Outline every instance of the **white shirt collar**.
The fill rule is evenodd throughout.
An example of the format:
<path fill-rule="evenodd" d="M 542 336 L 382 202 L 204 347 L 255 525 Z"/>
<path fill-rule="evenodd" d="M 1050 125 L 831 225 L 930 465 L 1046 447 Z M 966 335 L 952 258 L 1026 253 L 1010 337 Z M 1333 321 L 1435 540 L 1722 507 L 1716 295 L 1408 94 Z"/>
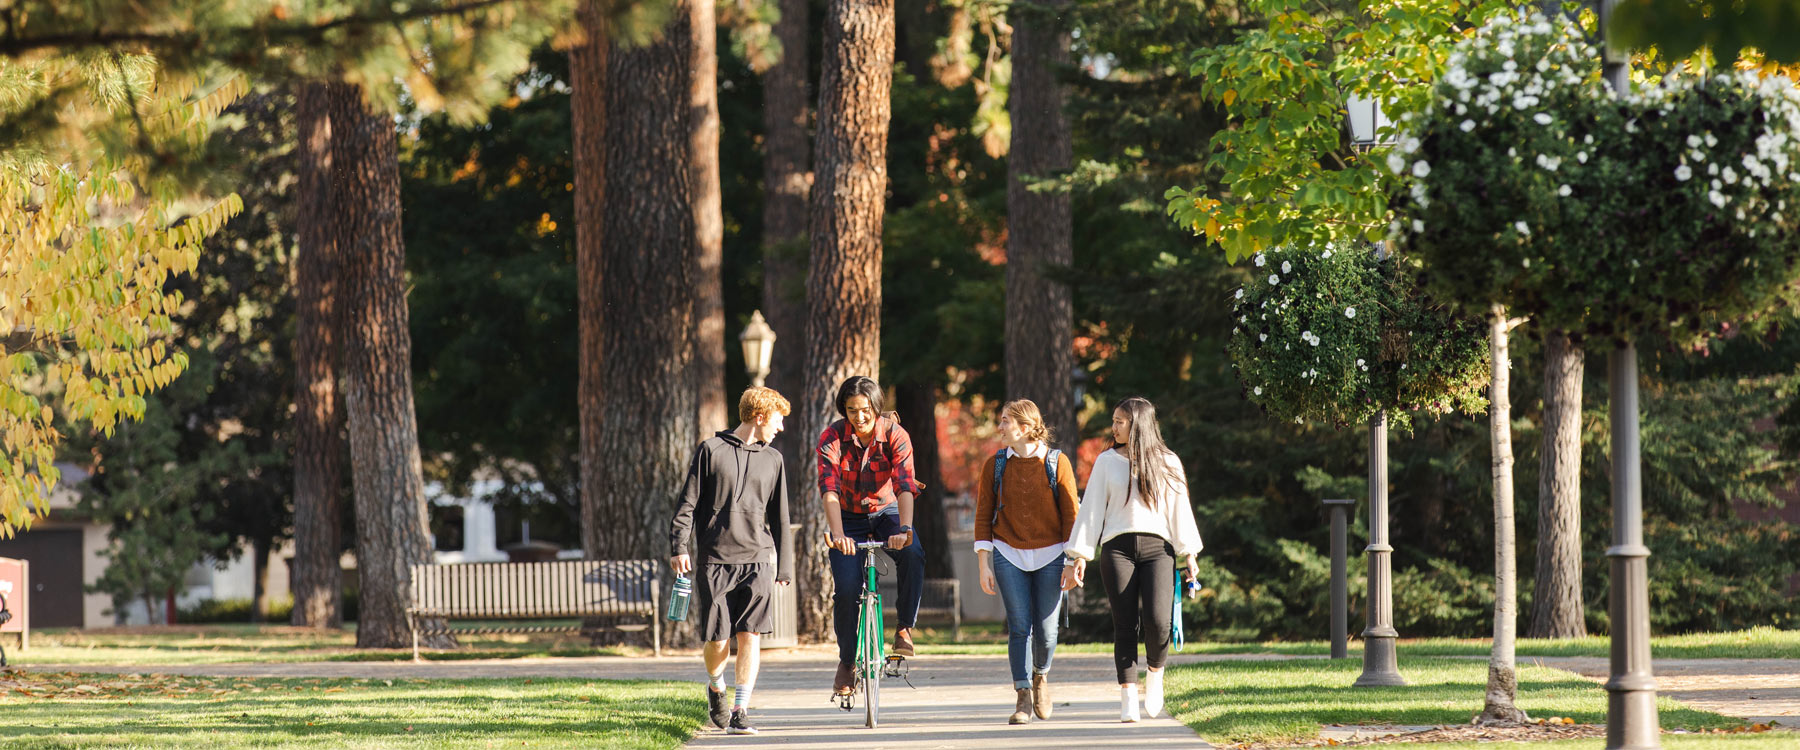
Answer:
<path fill-rule="evenodd" d="M 1043 443 L 1029 443 L 1028 446 L 1032 446 L 1029 452 L 1023 455 L 1028 458 L 1044 458 L 1047 454 L 1047 446 Z M 1006 452 L 1008 459 L 1021 455 L 1008 446 Z"/>

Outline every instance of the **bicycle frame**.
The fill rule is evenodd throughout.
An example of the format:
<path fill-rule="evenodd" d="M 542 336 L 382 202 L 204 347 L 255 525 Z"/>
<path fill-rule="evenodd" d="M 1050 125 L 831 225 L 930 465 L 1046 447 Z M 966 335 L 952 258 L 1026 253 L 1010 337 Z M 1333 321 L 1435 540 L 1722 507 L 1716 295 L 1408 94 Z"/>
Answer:
<path fill-rule="evenodd" d="M 878 724 L 879 702 L 879 684 L 884 661 L 884 630 L 881 599 L 878 586 L 877 571 L 873 557 L 875 550 L 886 546 L 881 542 L 861 542 L 855 546 L 863 556 L 864 584 L 860 598 L 857 632 L 857 647 L 854 668 L 857 680 L 864 694 L 866 727 L 875 728 Z"/>

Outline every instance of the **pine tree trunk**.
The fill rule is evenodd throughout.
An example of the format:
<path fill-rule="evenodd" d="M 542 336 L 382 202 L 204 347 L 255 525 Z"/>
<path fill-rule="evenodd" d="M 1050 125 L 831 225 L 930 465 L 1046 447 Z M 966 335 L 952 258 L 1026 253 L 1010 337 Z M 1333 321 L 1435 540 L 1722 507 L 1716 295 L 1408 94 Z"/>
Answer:
<path fill-rule="evenodd" d="M 1494 304 L 1490 313 L 1490 345 L 1492 372 L 1490 399 L 1490 432 L 1492 448 L 1492 473 L 1494 497 L 1495 583 L 1494 629 L 1483 712 L 1476 719 L 1478 723 L 1510 725 L 1523 722 L 1528 717 L 1517 707 L 1516 638 L 1516 550 L 1513 499 L 1513 456 L 1510 427 L 1510 384 L 1509 325 L 1504 307 Z"/>
<path fill-rule="evenodd" d="M 1005 355 L 1006 388 L 1009 399 L 1029 398 L 1039 406 L 1057 444 L 1073 456 L 1080 439 L 1073 393 L 1072 295 L 1069 286 L 1046 279 L 1044 272 L 1052 267 L 1067 267 L 1072 261 L 1070 195 L 1061 191 L 1032 191 L 1031 184 L 1069 168 L 1072 158 L 1070 130 L 1063 108 L 1064 96 L 1052 69 L 1069 64 L 1070 35 L 1060 24 L 1060 14 L 1067 6 L 1067 0 L 1048 0 L 1029 10 L 1022 8 L 1013 14 L 1013 73 L 1008 104 L 1013 128 L 1008 160 Z"/>
<path fill-rule="evenodd" d="M 333 98 L 332 123 L 343 264 L 340 279 L 344 295 L 345 406 L 349 429 L 357 530 L 357 562 L 360 581 L 357 647 L 396 648 L 412 643 L 405 609 L 411 604 L 410 566 L 431 561 L 411 377 L 411 360 L 395 126 L 390 115 L 368 112 L 357 88 Z M 454 644 L 446 634 L 428 639 L 435 648 Z"/>
<path fill-rule="evenodd" d="M 296 326 L 294 348 L 296 381 L 295 400 L 294 530 L 295 554 L 290 578 L 294 601 L 290 623 L 299 627 L 330 628 L 341 626 L 340 528 L 344 415 L 339 406 L 337 372 L 339 357 L 337 210 L 332 185 L 332 154 L 331 101 L 346 84 L 307 83 L 300 86 L 297 97 L 298 143 L 298 245 L 295 261 Z"/>
<path fill-rule="evenodd" d="M 259 536 L 252 541 L 253 593 L 250 621 L 256 624 L 266 623 L 269 610 L 269 601 L 267 581 L 270 556 L 273 540 L 265 536 Z"/>
<path fill-rule="evenodd" d="M 606 475 L 599 440 L 605 421 L 600 372 L 603 363 L 604 297 L 602 293 L 603 201 L 605 182 L 605 155 L 606 73 L 610 46 L 605 25 L 602 0 L 583 0 L 577 16 L 586 38 L 570 51 L 570 69 L 577 257 L 579 341 L 578 411 L 580 440 L 579 457 L 579 503 L 583 543 L 590 560 L 597 540 L 595 511 L 599 506 L 601 489 Z"/>
<path fill-rule="evenodd" d="M 694 374 L 699 410 L 695 443 L 731 426 L 731 404 L 725 391 L 725 326 L 721 272 L 723 233 L 719 151 L 720 134 L 715 0 L 689 0 L 692 65 L 690 82 L 692 202 L 696 252 L 694 310 Z"/>
<path fill-rule="evenodd" d="M 667 559 L 669 524 L 688 461 L 696 445 L 698 411 L 693 374 L 695 247 L 689 103 L 691 57 L 690 10 L 682 3 L 658 42 L 614 50 L 607 63 L 605 148 L 606 188 L 603 207 L 606 241 L 601 253 L 601 295 L 607 305 L 599 388 L 604 418 L 597 443 L 599 479 L 583 506 L 584 543 L 591 559 Z"/>
<path fill-rule="evenodd" d="M 1586 636 L 1582 583 L 1580 467 L 1581 459 L 1581 412 L 1584 354 L 1581 348 L 1573 345 L 1567 334 L 1559 332 L 1546 336 L 1542 449 L 1539 488 L 1537 548 L 1532 617 L 1525 635 L 1540 638 L 1573 638 Z"/>
<path fill-rule="evenodd" d="M 925 486 L 923 493 L 916 499 L 913 522 L 925 554 L 925 576 L 932 578 L 955 578 L 942 488 L 941 467 L 936 414 L 937 388 L 928 384 L 902 383 L 895 386 L 898 416 L 910 435 L 914 451 L 915 475 Z"/>
<path fill-rule="evenodd" d="M 885 206 L 887 147 L 894 46 L 893 0 L 829 0 L 825 24 L 814 161 L 815 179 L 809 226 L 808 308 L 803 396 L 795 406 L 796 433 L 809 456 L 820 434 L 835 416 L 833 401 L 838 383 L 852 375 L 879 376 L 882 233 Z M 828 527 L 817 491 L 817 463 L 808 460 L 797 483 L 806 501 L 796 503 L 796 517 L 801 526 L 796 547 L 798 627 L 801 636 L 824 640 L 830 630 L 832 589 L 828 559 L 822 540 Z"/>
<path fill-rule="evenodd" d="M 764 318 L 777 336 L 767 384 L 795 403 L 802 397 L 801 375 L 805 361 L 805 325 L 806 237 L 811 179 L 808 148 L 808 0 L 779 0 L 781 16 L 772 29 L 783 50 L 780 60 L 763 74 L 764 122 L 763 305 Z M 816 501 L 814 489 L 799 484 L 812 454 L 808 436 L 791 428 L 778 443 L 786 464 L 790 495 L 797 504 Z"/>

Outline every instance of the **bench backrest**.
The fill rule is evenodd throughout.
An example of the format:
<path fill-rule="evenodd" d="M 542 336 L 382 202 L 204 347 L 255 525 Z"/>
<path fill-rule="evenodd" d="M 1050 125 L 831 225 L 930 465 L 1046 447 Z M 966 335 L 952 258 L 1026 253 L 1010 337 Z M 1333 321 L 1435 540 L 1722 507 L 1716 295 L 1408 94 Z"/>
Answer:
<path fill-rule="evenodd" d="M 413 609 L 420 613 L 454 617 L 529 618 L 598 615 L 653 615 L 656 607 L 657 562 L 652 560 L 568 561 L 517 563 L 424 564 L 412 566 Z"/>

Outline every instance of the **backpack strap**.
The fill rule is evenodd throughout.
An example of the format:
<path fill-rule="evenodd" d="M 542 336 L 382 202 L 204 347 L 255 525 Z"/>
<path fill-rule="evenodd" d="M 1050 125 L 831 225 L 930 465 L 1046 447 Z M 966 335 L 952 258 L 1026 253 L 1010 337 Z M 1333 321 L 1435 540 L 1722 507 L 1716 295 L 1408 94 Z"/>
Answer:
<path fill-rule="evenodd" d="M 1007 460 L 1007 452 L 1006 448 L 1001 448 L 995 455 L 992 483 L 994 500 L 994 508 L 990 525 L 997 524 L 998 515 L 1002 506 L 1002 481 L 1005 464 Z"/>

